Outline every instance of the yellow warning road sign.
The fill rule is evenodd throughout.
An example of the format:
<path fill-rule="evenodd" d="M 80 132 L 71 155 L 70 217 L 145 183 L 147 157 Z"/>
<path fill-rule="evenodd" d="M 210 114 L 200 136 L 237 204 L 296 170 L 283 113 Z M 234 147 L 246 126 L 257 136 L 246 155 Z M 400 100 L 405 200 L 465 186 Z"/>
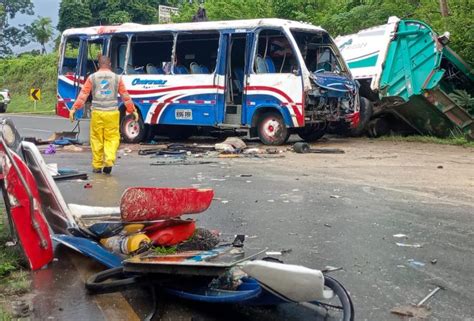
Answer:
<path fill-rule="evenodd" d="M 33 101 L 37 101 L 41 100 L 41 90 L 38 88 L 34 88 L 30 89 L 30 99 Z"/>

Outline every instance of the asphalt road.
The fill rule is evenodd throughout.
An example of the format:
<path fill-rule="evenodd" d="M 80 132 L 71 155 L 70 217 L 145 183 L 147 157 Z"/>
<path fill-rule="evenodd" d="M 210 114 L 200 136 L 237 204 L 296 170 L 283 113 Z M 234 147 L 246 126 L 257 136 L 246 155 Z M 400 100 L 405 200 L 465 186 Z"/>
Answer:
<path fill-rule="evenodd" d="M 347 154 L 333 155 L 298 155 L 288 152 L 280 159 L 236 159 L 220 160 L 214 164 L 189 166 L 151 166 L 152 158 L 132 154 L 122 156 L 110 177 L 97 174 L 90 174 L 91 189 L 83 189 L 84 182 L 63 182 L 58 185 L 68 203 L 108 206 L 116 206 L 124 189 L 131 186 L 210 187 L 215 190 L 216 198 L 208 211 L 197 216 L 198 225 L 231 234 L 243 233 L 252 236 L 247 242 L 253 246 L 268 247 L 273 250 L 292 249 L 290 253 L 281 258 L 286 262 L 321 269 L 328 265 L 344 268 L 333 275 L 349 289 L 355 304 L 356 320 L 401 320 L 389 312 L 393 307 L 417 302 L 439 284 L 445 288 L 428 302 L 432 312 L 430 320 L 453 320 L 472 321 L 474 317 L 473 295 L 474 265 L 474 170 L 472 166 L 473 152 L 468 149 L 417 144 L 374 142 L 365 139 L 351 140 L 331 139 L 326 145 L 345 149 Z M 162 298 L 159 302 L 162 320 L 274 320 L 310 320 L 315 317 L 313 313 L 294 306 L 284 306 L 277 309 L 268 310 L 200 305 Z M 46 157 L 47 162 L 55 162 L 61 166 L 89 171 L 90 154 L 86 153 L 60 153 Z M 151 308 L 151 296 L 146 292 L 133 292 L 124 295 L 139 318 L 143 318 Z M 25 133 L 32 128 L 38 130 L 40 125 L 51 121 L 19 119 L 19 130 Z M 63 317 L 68 309 L 68 298 L 61 294 L 55 293 Z M 421 244 L 420 248 L 397 246 L 396 242 L 408 244 Z M 102 312 L 97 312 L 96 320 L 108 319 Z M 53 267 L 54 273 L 61 274 L 69 270 Z M 75 310 L 68 315 L 71 320 L 79 319 Z M 395 234 L 405 234 L 407 238 L 395 238 Z M 75 291 L 83 291 L 79 281 Z M 438 164 L 444 164 L 444 168 L 437 169 Z M 81 300 L 92 300 L 87 295 Z M 248 173 L 252 177 L 239 177 Z M 58 260 L 68 260 L 63 256 Z"/>

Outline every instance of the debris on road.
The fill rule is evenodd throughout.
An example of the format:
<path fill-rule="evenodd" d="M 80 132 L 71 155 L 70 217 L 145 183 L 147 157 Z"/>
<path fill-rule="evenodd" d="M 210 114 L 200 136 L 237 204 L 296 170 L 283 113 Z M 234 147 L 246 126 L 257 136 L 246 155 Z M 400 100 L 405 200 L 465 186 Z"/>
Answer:
<path fill-rule="evenodd" d="M 425 263 L 418 261 L 417 261 L 413 259 L 409 259 L 408 262 L 409 265 L 415 268 L 424 267 L 425 265 Z"/>
<path fill-rule="evenodd" d="M 329 265 L 324 268 L 325 269 L 320 270 L 324 273 L 326 273 L 333 272 L 343 270 L 343 267 L 339 267 L 329 266 Z"/>
<path fill-rule="evenodd" d="M 179 159 L 159 160 L 149 165 L 151 165 L 155 166 L 172 165 L 200 165 L 217 163 L 216 161 L 190 160 L 183 158 L 184 159 Z"/>
<path fill-rule="evenodd" d="M 339 195 L 330 195 L 330 198 L 338 199 L 342 197 Z"/>
<path fill-rule="evenodd" d="M 399 233 L 400 234 L 394 234 L 393 237 L 396 238 L 408 238 L 407 235 Z"/>
<path fill-rule="evenodd" d="M 396 245 L 400 247 L 418 248 L 422 248 L 422 245 L 417 243 L 412 244 L 402 243 L 396 242 Z"/>
<path fill-rule="evenodd" d="M 56 153 L 56 149 L 54 145 L 52 144 L 51 144 L 42 152 L 46 155 L 56 154 L 54 153 Z"/>
<path fill-rule="evenodd" d="M 340 149 L 333 148 L 317 149 L 312 149 L 311 147 L 308 143 L 304 142 L 298 142 L 293 145 L 293 150 L 297 153 L 311 153 L 332 154 L 344 154 L 345 152 L 344 150 Z"/>
<path fill-rule="evenodd" d="M 391 309 L 391 313 L 403 316 L 410 317 L 414 317 L 418 319 L 425 319 L 429 317 L 431 313 L 431 309 L 424 304 L 430 299 L 438 292 L 443 288 L 438 286 L 433 290 L 419 302 L 416 304 L 394 307 L 396 308 Z"/>
<path fill-rule="evenodd" d="M 435 264 L 437 263 L 437 259 L 433 259 L 429 262 L 434 265 Z"/>
<path fill-rule="evenodd" d="M 62 151 L 71 152 L 82 152 L 83 150 L 84 149 L 80 147 L 75 145 L 67 145 L 62 148 Z"/>
<path fill-rule="evenodd" d="M 89 189 L 93 187 L 92 184 L 88 183 L 87 182 L 84 186 L 85 189 Z"/>

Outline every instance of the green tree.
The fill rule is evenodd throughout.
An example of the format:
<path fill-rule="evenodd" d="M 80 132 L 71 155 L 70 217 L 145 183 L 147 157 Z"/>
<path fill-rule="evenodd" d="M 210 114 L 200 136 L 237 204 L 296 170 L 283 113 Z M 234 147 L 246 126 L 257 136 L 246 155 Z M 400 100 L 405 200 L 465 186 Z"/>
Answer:
<path fill-rule="evenodd" d="M 17 45 L 22 46 L 27 44 L 26 33 L 23 26 L 17 27 L 12 26 L 9 24 L 9 20 L 15 18 L 17 14 L 22 14 L 33 15 L 33 5 L 31 0 L 0 0 L 0 57 L 12 54 L 12 48 Z"/>
<path fill-rule="evenodd" d="M 69 28 L 90 26 L 92 22 L 92 15 L 87 0 L 62 0 L 60 4 L 59 13 L 59 19 L 57 29 L 61 32 Z"/>
<path fill-rule="evenodd" d="M 267 0 L 256 0 L 252 1 L 238 0 L 207 0 L 205 3 L 205 7 L 209 20 L 225 20 L 244 19 L 263 18 L 274 17 L 274 15 L 271 1 Z M 174 17 L 172 21 L 181 22 L 192 21 L 192 18 L 196 13 L 199 6 L 198 0 L 191 3 L 185 1 L 180 7 L 180 14 Z"/>
<path fill-rule="evenodd" d="M 42 17 L 38 16 L 38 18 L 34 21 L 33 21 L 31 25 L 26 27 L 26 30 L 32 39 L 40 44 L 42 48 L 42 54 L 46 54 L 46 44 L 51 40 L 54 33 L 52 22 L 51 18 L 47 17 Z"/>

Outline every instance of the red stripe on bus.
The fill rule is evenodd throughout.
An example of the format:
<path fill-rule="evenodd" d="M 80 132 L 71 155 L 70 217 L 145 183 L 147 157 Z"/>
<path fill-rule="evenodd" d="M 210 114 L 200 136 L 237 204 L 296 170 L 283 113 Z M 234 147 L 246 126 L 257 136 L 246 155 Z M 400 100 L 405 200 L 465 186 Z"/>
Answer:
<path fill-rule="evenodd" d="M 222 89 L 223 91 L 224 87 L 222 86 L 206 85 L 203 85 L 199 86 L 182 86 L 165 88 L 152 90 L 128 90 L 129 94 L 133 95 L 148 94 L 152 94 L 165 92 L 172 91 L 180 90 L 201 89 Z"/>

